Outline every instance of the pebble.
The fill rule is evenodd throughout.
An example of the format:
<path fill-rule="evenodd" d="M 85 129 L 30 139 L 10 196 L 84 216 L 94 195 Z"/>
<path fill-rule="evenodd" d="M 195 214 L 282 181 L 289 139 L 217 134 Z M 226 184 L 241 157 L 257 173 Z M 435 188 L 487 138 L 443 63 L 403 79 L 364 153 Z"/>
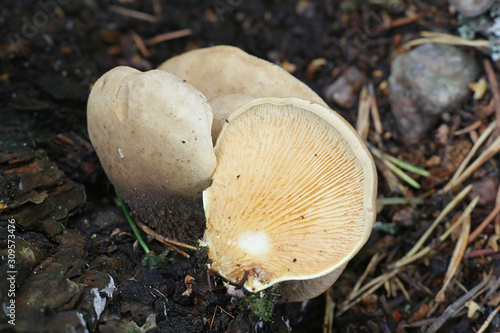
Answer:
<path fill-rule="evenodd" d="M 358 93 L 362 85 L 366 80 L 365 76 L 361 72 L 358 68 L 354 66 L 349 66 L 344 72 L 337 80 L 325 89 L 325 99 L 329 102 L 333 102 L 344 108 L 349 108 L 353 106 L 355 102 L 358 98 Z"/>
<path fill-rule="evenodd" d="M 454 6 L 463 16 L 468 17 L 474 17 L 482 14 L 486 12 L 493 4 L 496 0 L 448 0 L 450 4 Z"/>
<path fill-rule="evenodd" d="M 478 67 L 473 57 L 456 47 L 450 45 L 429 43 L 419 46 L 407 53 L 396 56 L 391 66 L 391 73 L 389 78 L 390 98 L 392 112 L 396 120 L 400 139 L 406 146 L 412 146 L 420 143 L 437 123 L 444 112 L 449 111 L 453 112 L 452 107 L 457 105 L 461 102 L 470 94 L 469 83 L 474 81 L 478 74 Z"/>

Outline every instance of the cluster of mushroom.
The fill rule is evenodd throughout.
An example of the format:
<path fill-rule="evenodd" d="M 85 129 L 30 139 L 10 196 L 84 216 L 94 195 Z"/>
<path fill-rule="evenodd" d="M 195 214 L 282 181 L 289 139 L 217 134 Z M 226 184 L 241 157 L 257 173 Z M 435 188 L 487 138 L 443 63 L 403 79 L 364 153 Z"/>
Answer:
<path fill-rule="evenodd" d="M 352 127 L 307 86 L 279 67 L 229 45 L 191 51 L 166 61 L 158 69 L 143 73 L 128 67 L 118 67 L 106 73 L 95 84 L 88 100 L 88 127 L 90 138 L 108 177 L 139 218 L 153 222 L 162 232 L 174 237 L 197 237 L 196 231 L 205 227 L 203 242 L 208 248 L 211 268 L 226 279 L 255 293 L 280 282 L 280 293 L 290 301 L 299 301 L 315 297 L 329 288 L 368 239 L 374 223 L 377 179 L 373 160 L 362 140 Z M 206 222 L 195 213 L 202 199 Z"/>

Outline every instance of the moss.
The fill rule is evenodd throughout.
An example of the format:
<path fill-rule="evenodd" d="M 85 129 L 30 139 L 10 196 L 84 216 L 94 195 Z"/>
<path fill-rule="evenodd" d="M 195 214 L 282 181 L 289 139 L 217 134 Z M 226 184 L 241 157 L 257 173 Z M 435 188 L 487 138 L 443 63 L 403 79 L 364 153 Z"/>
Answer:
<path fill-rule="evenodd" d="M 154 254 L 151 252 L 143 258 L 142 262 L 143 266 L 147 267 L 148 269 L 152 269 L 156 268 L 160 265 L 165 263 L 170 258 L 167 258 L 167 254 L 168 255 L 170 251 L 166 250 L 160 254 Z"/>
<path fill-rule="evenodd" d="M 238 300 L 241 307 L 248 307 L 261 320 L 267 322 L 271 321 L 273 314 L 273 309 L 274 305 L 280 296 L 278 292 L 278 286 L 274 286 L 274 287 L 255 293 L 250 294 L 247 296 Z"/>

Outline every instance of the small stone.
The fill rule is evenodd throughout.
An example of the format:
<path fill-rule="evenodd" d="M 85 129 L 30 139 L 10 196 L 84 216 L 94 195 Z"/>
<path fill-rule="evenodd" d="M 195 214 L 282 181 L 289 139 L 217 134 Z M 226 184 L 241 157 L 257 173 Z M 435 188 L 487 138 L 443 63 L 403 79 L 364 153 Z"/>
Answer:
<path fill-rule="evenodd" d="M 452 45 L 428 43 L 420 46 L 405 54 L 397 56 L 392 63 L 389 81 L 390 87 L 390 98 L 391 108 L 397 123 L 401 141 L 408 146 L 419 144 L 436 124 L 444 112 L 461 102 L 470 94 L 468 84 L 474 81 L 478 73 L 478 67 L 472 56 Z"/>
<path fill-rule="evenodd" d="M 450 4 L 452 4 L 463 16 L 468 17 L 474 17 L 482 14 L 486 12 L 493 4 L 496 0 L 448 0 Z"/>
<path fill-rule="evenodd" d="M 329 102 L 334 102 L 340 106 L 344 108 L 349 108 L 353 106 L 358 97 L 358 93 L 362 85 L 366 80 L 365 76 L 359 71 L 359 69 L 351 65 L 336 81 L 325 89 L 325 99 Z"/>
<path fill-rule="evenodd" d="M 477 196 L 479 196 L 478 206 L 485 206 L 494 205 L 496 198 L 497 191 L 499 184 L 498 178 L 494 177 L 486 177 L 475 183 L 473 188 L 468 196 L 471 200 L 472 199 Z"/>
<path fill-rule="evenodd" d="M 392 220 L 399 225 L 405 227 L 412 227 L 415 223 L 415 210 L 410 206 L 405 206 L 405 207 L 397 211 L 393 216 Z"/>

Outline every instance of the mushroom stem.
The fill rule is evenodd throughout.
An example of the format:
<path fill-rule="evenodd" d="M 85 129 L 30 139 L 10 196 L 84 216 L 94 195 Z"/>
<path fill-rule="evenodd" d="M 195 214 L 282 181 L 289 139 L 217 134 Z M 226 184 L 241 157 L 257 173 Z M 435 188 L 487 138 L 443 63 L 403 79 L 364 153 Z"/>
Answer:
<path fill-rule="evenodd" d="M 199 91 L 176 76 L 165 71 L 155 70 L 144 73 L 128 67 L 117 67 L 104 74 L 94 85 L 89 97 L 87 112 L 89 136 L 107 176 L 130 207 L 136 218 L 146 222 L 160 233 L 177 240 L 196 240 L 202 235 L 204 227 L 201 193 L 210 183 L 216 164 L 211 136 L 212 112 L 207 100 Z"/>

